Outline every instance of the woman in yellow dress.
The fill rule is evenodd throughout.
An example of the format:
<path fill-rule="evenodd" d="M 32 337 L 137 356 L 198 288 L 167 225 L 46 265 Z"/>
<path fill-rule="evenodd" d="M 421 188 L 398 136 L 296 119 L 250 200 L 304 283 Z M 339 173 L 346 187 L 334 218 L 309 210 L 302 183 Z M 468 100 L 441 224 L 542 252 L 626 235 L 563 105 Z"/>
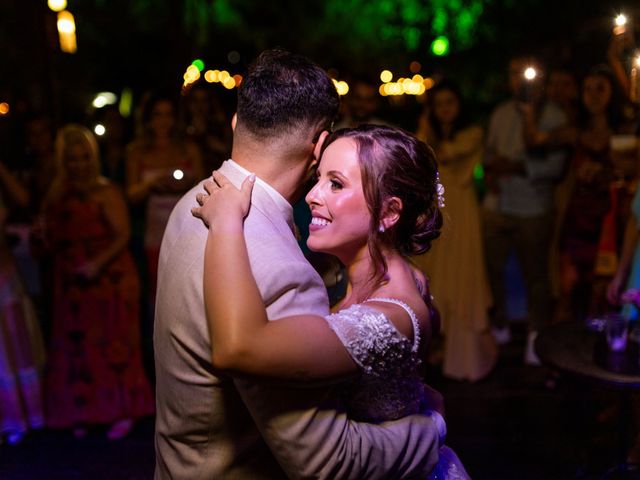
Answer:
<path fill-rule="evenodd" d="M 435 243 L 433 249 L 414 259 L 419 267 L 430 277 L 433 296 L 441 314 L 444 343 L 443 374 L 453 379 L 476 381 L 489 374 L 496 362 L 497 350 L 490 329 L 487 311 L 491 303 L 491 296 L 486 275 L 481 232 L 479 205 L 473 179 L 474 170 L 481 161 L 483 150 L 483 131 L 479 126 L 466 123 L 462 111 L 462 99 L 458 86 L 449 81 L 443 81 L 430 90 L 426 111 L 420 121 L 417 136 L 431 145 L 436 153 L 441 182 L 445 191 L 443 241 Z"/>

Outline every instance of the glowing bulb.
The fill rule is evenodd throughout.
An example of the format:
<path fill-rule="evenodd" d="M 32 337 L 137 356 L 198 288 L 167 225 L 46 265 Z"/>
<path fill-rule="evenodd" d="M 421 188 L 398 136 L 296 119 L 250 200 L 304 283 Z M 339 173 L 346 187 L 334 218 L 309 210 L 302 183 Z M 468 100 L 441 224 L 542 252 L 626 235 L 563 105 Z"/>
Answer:
<path fill-rule="evenodd" d="M 387 83 L 391 81 L 393 77 L 393 75 L 391 71 L 387 70 L 383 70 L 380 75 L 380 78 L 382 82 Z"/>
<path fill-rule="evenodd" d="M 412 77 L 413 82 L 420 83 L 421 83 L 425 80 L 424 79 L 421 75 L 417 74 Z"/>
<path fill-rule="evenodd" d="M 224 85 L 224 83 L 230 76 L 229 72 L 228 72 L 225 70 L 219 72 L 218 77 L 219 81 L 223 83 Z"/>
<path fill-rule="evenodd" d="M 349 87 L 346 81 L 339 81 L 337 87 L 337 88 L 339 95 L 346 95 L 349 91 Z"/>
<path fill-rule="evenodd" d="M 7 102 L 4 102 L 0 103 L 0 115 L 6 115 L 9 113 L 10 109 L 9 105 Z"/>
<path fill-rule="evenodd" d="M 624 14 L 620 14 L 616 16 L 614 22 L 616 26 L 625 26 L 627 23 L 627 18 Z"/>
<path fill-rule="evenodd" d="M 525 79 L 530 80 L 530 81 L 536 78 L 537 74 L 536 70 L 532 67 L 529 67 L 525 69 L 524 74 Z"/>
<path fill-rule="evenodd" d="M 103 136 L 105 134 L 106 130 L 106 128 L 101 124 L 97 124 L 96 126 L 95 124 L 94 130 L 95 134 L 99 136 Z"/>
<path fill-rule="evenodd" d="M 222 82 L 224 87 L 230 90 L 231 89 L 233 89 L 236 85 L 235 80 L 232 78 L 234 77 L 227 76 L 223 82 Z"/>
<path fill-rule="evenodd" d="M 212 70 L 208 70 L 205 74 L 204 76 L 205 80 L 209 83 L 213 83 L 217 81 L 217 79 L 218 75 L 217 72 Z"/>
<path fill-rule="evenodd" d="M 431 50 L 434 55 L 439 56 L 443 56 L 448 54 L 449 50 L 449 41 L 447 37 L 443 36 L 439 36 L 432 42 L 431 46 Z"/>
<path fill-rule="evenodd" d="M 55 12 L 59 12 L 66 9 L 67 5 L 67 1 L 65 0 L 48 0 L 47 4 L 50 9 Z"/>
<path fill-rule="evenodd" d="M 236 86 L 240 86 L 241 83 L 243 78 L 240 74 L 237 74 L 232 77 L 234 80 Z"/>
<path fill-rule="evenodd" d="M 173 178 L 177 180 L 180 180 L 184 178 L 184 173 L 181 169 L 177 169 L 173 171 Z"/>
<path fill-rule="evenodd" d="M 91 104 L 96 108 L 101 108 L 107 105 L 111 105 L 117 103 L 117 97 L 114 93 L 110 92 L 99 92 L 96 96 Z"/>
<path fill-rule="evenodd" d="M 387 96 L 386 89 L 386 88 L 388 84 L 385 83 L 385 84 L 380 85 L 379 90 L 379 94 L 382 96 Z"/>
<path fill-rule="evenodd" d="M 195 59 L 192 63 L 191 65 L 197 68 L 200 73 L 203 69 L 204 70 L 205 65 L 203 61 L 200 59 Z"/>
<path fill-rule="evenodd" d="M 58 14 L 57 24 L 58 32 L 65 34 L 71 34 L 75 32 L 75 23 L 73 15 L 67 11 L 63 11 Z"/>

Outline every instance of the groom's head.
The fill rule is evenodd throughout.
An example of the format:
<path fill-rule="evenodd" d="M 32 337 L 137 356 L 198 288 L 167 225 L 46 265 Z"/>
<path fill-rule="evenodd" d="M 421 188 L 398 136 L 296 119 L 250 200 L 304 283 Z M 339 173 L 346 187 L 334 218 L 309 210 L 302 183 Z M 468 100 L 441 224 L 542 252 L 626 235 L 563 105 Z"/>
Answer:
<path fill-rule="evenodd" d="M 282 50 L 266 50 L 256 59 L 243 79 L 238 92 L 237 119 L 233 141 L 248 141 L 266 144 L 275 143 L 285 146 L 289 145 L 295 150 L 310 143 L 316 143 L 321 132 L 329 129 L 338 111 L 339 97 L 334 84 L 325 71 L 305 57 Z"/>

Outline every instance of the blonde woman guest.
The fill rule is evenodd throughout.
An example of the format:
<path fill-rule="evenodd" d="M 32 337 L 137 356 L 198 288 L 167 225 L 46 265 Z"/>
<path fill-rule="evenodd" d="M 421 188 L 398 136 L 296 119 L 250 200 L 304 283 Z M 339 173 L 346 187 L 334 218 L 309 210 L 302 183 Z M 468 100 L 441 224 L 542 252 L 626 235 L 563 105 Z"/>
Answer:
<path fill-rule="evenodd" d="M 121 191 L 101 174 L 96 140 L 86 128 L 78 125 L 68 125 L 60 130 L 56 139 L 56 156 L 59 163 L 59 173 L 44 204 L 45 239 L 54 261 L 54 285 L 53 324 L 47 385 L 48 426 L 56 428 L 74 428 L 75 436 L 85 436 L 87 427 L 96 424 L 109 424 L 108 439 L 118 439 L 128 434 L 137 418 L 154 413 L 154 403 L 151 388 L 143 372 L 140 349 L 139 282 L 134 263 L 128 250 L 129 232 L 128 210 Z"/>

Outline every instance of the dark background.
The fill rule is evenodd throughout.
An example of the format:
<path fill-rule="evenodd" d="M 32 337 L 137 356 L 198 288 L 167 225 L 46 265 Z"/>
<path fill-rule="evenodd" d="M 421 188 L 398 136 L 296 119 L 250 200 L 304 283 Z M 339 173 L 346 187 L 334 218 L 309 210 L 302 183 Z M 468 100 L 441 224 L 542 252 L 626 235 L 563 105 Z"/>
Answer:
<path fill-rule="evenodd" d="M 504 94 L 505 65 L 510 55 L 524 52 L 539 55 L 545 65 L 569 63 L 579 74 L 595 63 L 604 61 L 614 15 L 621 11 L 640 19 L 640 9 L 634 2 L 618 3 L 595 0 L 571 0 L 544 2 L 537 0 L 291 0 L 69 0 L 67 8 L 76 18 L 78 53 L 64 54 L 59 49 L 55 13 L 49 10 L 45 0 L 4 0 L 0 5 L 2 60 L 0 64 L 0 101 L 10 102 L 16 115 L 27 108 L 49 112 L 58 124 L 83 119 L 94 95 L 101 90 L 119 93 L 126 87 L 133 89 L 134 101 L 146 90 L 162 86 L 180 89 L 183 72 L 195 57 L 203 59 L 207 68 L 227 69 L 232 73 L 244 73 L 247 64 L 264 48 L 280 46 L 309 56 L 327 69 L 334 69 L 340 79 L 365 72 L 376 78 L 383 68 L 389 68 L 397 75 L 409 75 L 409 63 L 415 60 L 422 64 L 421 75 L 447 75 L 460 81 L 473 113 L 482 118 Z M 434 57 L 429 48 L 436 35 L 446 35 L 451 46 L 448 56 Z M 232 110 L 235 92 L 219 87 L 223 103 Z M 239 63 L 231 64 L 226 56 L 233 50 L 240 54 Z M 399 103 L 404 104 L 417 99 L 404 97 Z"/>

